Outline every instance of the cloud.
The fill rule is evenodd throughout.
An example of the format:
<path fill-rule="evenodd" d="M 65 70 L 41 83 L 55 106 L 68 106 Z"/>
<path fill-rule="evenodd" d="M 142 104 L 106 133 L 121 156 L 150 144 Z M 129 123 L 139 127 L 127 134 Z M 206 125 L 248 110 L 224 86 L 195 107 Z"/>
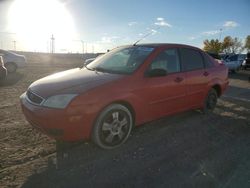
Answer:
<path fill-rule="evenodd" d="M 164 18 L 160 17 L 159 18 L 158 16 L 157 21 L 164 21 Z"/>
<path fill-rule="evenodd" d="M 209 36 L 215 35 L 221 32 L 219 31 L 221 30 L 210 30 L 212 31 L 208 31 L 202 32 L 202 35 Z"/>
<path fill-rule="evenodd" d="M 115 40 L 116 39 L 120 38 L 118 36 L 114 36 L 108 37 L 109 36 L 105 36 L 101 38 L 101 43 L 113 43 Z"/>
<path fill-rule="evenodd" d="M 136 22 L 130 22 L 129 21 L 128 26 L 133 26 L 139 24 Z"/>
<path fill-rule="evenodd" d="M 154 24 L 158 26 L 161 26 L 172 27 L 172 25 L 166 22 L 164 18 L 159 17 L 155 20 L 157 20 Z"/>
<path fill-rule="evenodd" d="M 190 40 L 191 41 L 196 39 L 197 37 L 192 36 L 187 38 L 189 39 L 187 40 Z"/>
<path fill-rule="evenodd" d="M 226 21 L 223 25 L 223 27 L 228 28 L 233 28 L 239 26 L 239 24 L 237 22 L 233 21 Z"/>
<path fill-rule="evenodd" d="M 154 35 L 159 32 L 155 31 L 157 30 L 151 29 L 152 35 Z"/>

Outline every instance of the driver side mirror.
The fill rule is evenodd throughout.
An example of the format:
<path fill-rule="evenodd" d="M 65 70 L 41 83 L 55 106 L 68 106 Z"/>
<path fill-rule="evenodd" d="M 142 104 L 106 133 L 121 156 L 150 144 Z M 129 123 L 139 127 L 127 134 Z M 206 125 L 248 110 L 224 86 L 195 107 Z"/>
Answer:
<path fill-rule="evenodd" d="M 83 65 L 84 66 L 88 65 L 90 63 L 96 59 L 97 58 L 91 58 L 84 60 Z"/>
<path fill-rule="evenodd" d="M 167 75 L 167 71 L 164 69 L 156 68 L 158 69 L 152 69 L 147 71 L 145 75 L 148 77 L 159 77 L 166 76 Z"/>

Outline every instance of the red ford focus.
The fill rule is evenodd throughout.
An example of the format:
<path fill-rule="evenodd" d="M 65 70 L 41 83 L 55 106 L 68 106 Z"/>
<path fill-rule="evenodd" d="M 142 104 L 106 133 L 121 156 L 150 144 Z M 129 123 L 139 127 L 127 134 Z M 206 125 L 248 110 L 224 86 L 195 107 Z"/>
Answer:
<path fill-rule="evenodd" d="M 175 44 L 145 44 L 143 45 L 125 46 L 117 48 L 98 58 L 89 64 L 82 68 L 77 68 L 54 74 L 38 80 L 31 84 L 27 91 L 21 97 L 21 104 L 25 117 L 31 125 L 53 138 L 60 140 L 70 141 L 85 140 L 91 139 L 99 146 L 106 149 L 114 148 L 120 145 L 126 141 L 130 134 L 132 127 L 164 116 L 191 109 L 202 109 L 204 112 L 211 111 L 215 108 L 217 100 L 222 94 L 228 86 L 228 70 L 225 65 L 215 60 L 201 50 L 197 48 L 185 45 Z"/>

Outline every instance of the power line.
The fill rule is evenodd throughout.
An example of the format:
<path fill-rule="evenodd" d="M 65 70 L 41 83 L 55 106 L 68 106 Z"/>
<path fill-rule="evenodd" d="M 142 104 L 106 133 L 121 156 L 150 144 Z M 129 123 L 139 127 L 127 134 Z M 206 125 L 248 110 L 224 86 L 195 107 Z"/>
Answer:
<path fill-rule="evenodd" d="M 0 34 L 6 34 L 11 35 L 15 35 L 17 33 L 7 32 L 0 32 Z"/>

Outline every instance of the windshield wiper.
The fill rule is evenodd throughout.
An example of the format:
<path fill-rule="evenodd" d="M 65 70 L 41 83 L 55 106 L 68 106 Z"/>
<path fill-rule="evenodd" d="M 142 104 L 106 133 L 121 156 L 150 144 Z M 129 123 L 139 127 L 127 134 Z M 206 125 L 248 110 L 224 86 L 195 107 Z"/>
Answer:
<path fill-rule="evenodd" d="M 97 67 L 93 70 L 100 72 L 110 72 L 110 71 L 101 67 Z"/>

